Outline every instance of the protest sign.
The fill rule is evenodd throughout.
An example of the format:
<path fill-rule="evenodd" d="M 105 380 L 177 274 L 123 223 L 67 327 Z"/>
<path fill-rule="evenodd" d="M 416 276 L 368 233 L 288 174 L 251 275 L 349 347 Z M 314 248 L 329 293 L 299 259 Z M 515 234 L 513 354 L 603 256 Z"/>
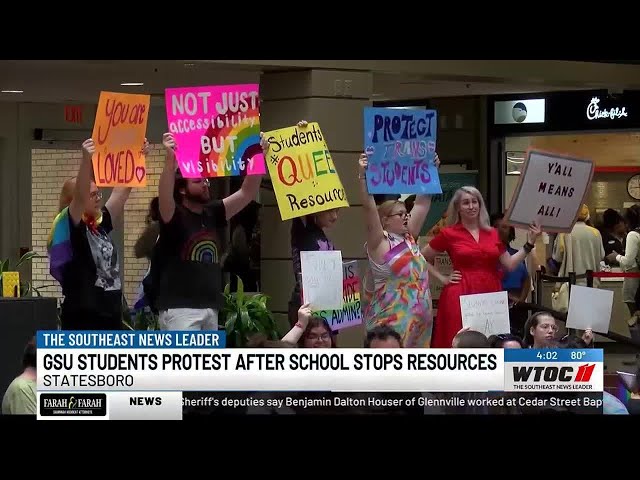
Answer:
<path fill-rule="evenodd" d="M 183 177 L 192 178 L 255 175 L 261 175 L 265 173 L 264 157 L 260 143 L 259 98 L 259 84 L 242 84 L 236 85 L 191 87 L 165 89 L 165 100 L 169 130 L 173 134 L 177 145 L 176 158 Z"/>
<path fill-rule="evenodd" d="M 342 284 L 343 292 L 343 304 L 342 309 L 336 310 L 320 310 L 313 313 L 319 316 L 326 320 L 334 332 L 335 331 L 361 324 L 362 322 L 361 285 L 361 280 L 358 272 L 357 261 L 353 260 L 348 262 L 343 262 L 343 280 Z"/>
<path fill-rule="evenodd" d="M 364 108 L 364 136 L 365 152 L 368 156 L 367 189 L 370 194 L 442 194 L 438 171 L 434 163 L 436 150 L 437 124 L 436 110 L 381 108 Z"/>
<path fill-rule="evenodd" d="M 269 145 L 266 161 L 282 220 L 286 220 L 336 208 L 349 206 L 345 192 L 323 135 L 317 123 L 310 123 L 304 127 L 293 126 L 264 133 Z"/>
<path fill-rule="evenodd" d="M 523 170 L 505 218 L 509 224 L 523 228 L 527 228 L 532 222 L 537 221 L 544 232 L 570 232 L 575 223 L 582 204 L 587 196 L 594 170 L 593 161 L 535 150 L 528 150 Z"/>
<path fill-rule="evenodd" d="M 146 134 L 150 99 L 150 95 L 128 94 L 102 91 L 100 95 L 92 135 L 96 149 L 92 162 L 95 182 L 98 187 L 146 187 L 146 159 L 142 151 Z"/>

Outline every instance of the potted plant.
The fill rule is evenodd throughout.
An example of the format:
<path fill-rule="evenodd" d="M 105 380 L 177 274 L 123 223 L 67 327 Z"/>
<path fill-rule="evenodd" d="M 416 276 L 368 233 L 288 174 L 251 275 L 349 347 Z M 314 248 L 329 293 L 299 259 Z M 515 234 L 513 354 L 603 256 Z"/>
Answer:
<path fill-rule="evenodd" d="M 245 348 L 251 336 L 258 333 L 265 335 L 269 340 L 279 340 L 280 336 L 273 316 L 267 307 L 268 296 L 258 293 L 254 294 L 244 292 L 244 286 L 241 278 L 237 276 L 237 292 L 230 292 L 230 284 L 225 285 L 224 296 L 224 304 L 221 316 L 225 326 L 227 347 Z"/>
<path fill-rule="evenodd" d="M 29 251 L 22 255 L 22 256 L 14 266 L 11 265 L 10 259 L 0 260 L 0 292 L 2 292 L 2 278 L 5 273 L 10 273 L 17 272 L 19 267 L 23 264 L 30 261 L 34 258 L 41 258 L 35 251 Z M 20 281 L 20 297 L 25 297 L 34 293 L 38 296 L 41 296 L 40 292 L 28 281 Z"/>

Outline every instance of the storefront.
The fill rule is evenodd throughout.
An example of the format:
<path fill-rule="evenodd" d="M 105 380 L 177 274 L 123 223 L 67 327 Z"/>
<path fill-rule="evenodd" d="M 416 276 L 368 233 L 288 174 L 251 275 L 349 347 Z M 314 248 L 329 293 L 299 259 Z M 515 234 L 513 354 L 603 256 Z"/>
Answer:
<path fill-rule="evenodd" d="M 550 150 L 593 159 L 596 167 L 591 194 L 586 202 L 595 210 L 613 208 L 621 210 L 630 204 L 640 201 L 640 177 L 635 177 L 640 171 L 640 91 L 609 94 L 606 90 L 559 92 L 513 96 L 490 97 L 488 106 L 489 176 L 489 204 L 492 209 L 505 209 L 508 205 L 526 149 L 532 147 Z"/>
<path fill-rule="evenodd" d="M 605 90 L 590 90 L 490 97 L 488 103 L 488 172 L 489 184 L 487 201 L 491 211 L 504 211 L 509 207 L 528 148 L 535 148 L 593 160 L 595 167 L 595 173 L 585 201 L 590 208 L 593 226 L 599 227 L 602 213 L 610 207 L 623 213 L 624 209 L 640 201 L 640 91 L 629 91 L 613 94 Z M 553 236 L 545 248 L 539 249 L 536 259 L 541 264 L 550 256 Z M 620 324 L 621 318 L 614 318 L 611 326 L 612 330 L 626 329 Z M 526 232 L 520 230 L 516 242 L 522 243 Z M 614 301 L 614 317 L 616 313 L 618 301 Z M 628 335 L 628 331 L 621 331 L 617 333 Z M 620 310 L 620 316 L 627 313 Z"/>

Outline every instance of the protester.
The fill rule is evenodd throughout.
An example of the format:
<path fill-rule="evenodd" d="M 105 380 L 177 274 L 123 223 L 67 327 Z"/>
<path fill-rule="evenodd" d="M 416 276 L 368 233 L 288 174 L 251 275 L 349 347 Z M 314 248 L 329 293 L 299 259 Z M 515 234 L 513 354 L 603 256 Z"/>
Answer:
<path fill-rule="evenodd" d="M 145 222 L 145 227 L 143 231 L 140 235 L 134 246 L 134 252 L 137 259 L 146 258 L 151 260 L 152 254 L 159 235 L 160 229 L 159 197 L 156 196 L 151 200 Z"/>
<path fill-rule="evenodd" d="M 118 252 L 110 236 L 111 231 L 124 218 L 124 207 L 132 188 L 124 187 L 114 188 L 105 206 L 101 207 L 102 194 L 93 180 L 92 158 L 96 151 L 94 140 L 89 138 L 82 145 L 82 158 L 77 176 L 64 182 L 60 199 L 60 211 L 53 223 L 47 246 L 50 264 L 50 273 L 61 285 L 64 298 L 61 310 L 60 322 L 62 330 L 118 330 L 122 328 L 123 299 Z M 148 154 L 149 145 L 145 138 L 142 154 Z"/>
<path fill-rule="evenodd" d="M 159 311 L 159 321 L 161 330 L 218 330 L 218 312 L 222 306 L 222 275 L 220 263 L 221 240 L 220 233 L 230 219 L 248 205 L 257 195 L 262 177 L 258 175 L 247 175 L 240 189 L 222 200 L 211 200 L 208 178 L 183 178 L 178 169 L 175 152 L 178 147 L 172 133 L 164 133 L 163 141 L 166 151 L 165 165 L 159 181 L 160 236 L 156 248 L 157 257 L 162 263 L 158 277 L 156 305 Z"/>
<path fill-rule="evenodd" d="M 24 414 L 33 415 L 37 414 L 37 375 L 36 371 L 37 367 L 37 350 L 35 337 L 30 339 L 25 348 L 22 362 L 23 372 L 12 381 L 5 392 L 2 403 L 2 415 L 13 415 Z"/>
<path fill-rule="evenodd" d="M 499 334 L 497 335 L 492 335 L 488 338 L 489 344 L 491 348 L 516 349 L 521 349 L 525 348 L 523 340 L 518 336 L 510 334 Z"/>
<path fill-rule="evenodd" d="M 411 214 L 407 212 L 404 202 L 397 200 L 389 200 L 377 206 L 372 195 L 368 193 L 366 178 L 368 163 L 367 155 L 363 152 L 359 159 L 359 174 L 361 195 L 367 230 L 367 241 L 365 245 L 370 268 L 370 272 L 365 277 L 366 305 L 362 316 L 368 330 L 384 325 L 391 327 L 399 333 L 404 347 L 417 348 L 430 346 L 433 320 L 429 284 L 429 271 L 445 284 L 457 281 L 456 275 L 445 277 L 437 272 L 423 257 L 416 242 L 431 205 L 431 196 L 421 195 L 416 198 Z M 435 163 L 438 167 L 440 162 L 436 154 Z"/>
<path fill-rule="evenodd" d="M 456 333 L 462 326 L 462 317 L 460 305 L 460 296 L 465 295 L 497 292 L 502 290 L 501 273 L 499 266 L 508 271 L 514 271 L 532 250 L 541 232 L 540 227 L 535 223 L 529 227 L 528 242 L 516 253 L 511 255 L 500 238 L 496 229 L 492 227 L 482 196 L 476 188 L 467 186 L 457 190 L 450 201 L 447 214 L 447 226 L 438 233 L 422 251 L 428 262 L 433 262 L 436 256 L 444 252 L 448 253 L 452 262 L 454 273 L 459 275 L 459 282 L 445 284 L 439 299 L 432 346 L 436 348 L 449 348 Z"/>
<path fill-rule="evenodd" d="M 541 349 L 546 348 L 552 348 L 556 346 L 556 334 L 558 331 L 558 327 L 556 323 L 556 319 L 549 313 L 545 312 L 536 312 L 529 317 L 525 324 L 525 332 L 524 343 L 527 348 Z"/>
<path fill-rule="evenodd" d="M 378 326 L 367 332 L 364 345 L 364 348 L 402 348 L 402 339 L 399 333 L 393 329 L 387 326 Z"/>
<path fill-rule="evenodd" d="M 503 271 L 502 275 L 502 289 L 508 292 L 509 306 L 509 315 L 511 330 L 515 335 L 522 336 L 524 333 L 524 325 L 528 316 L 528 309 L 520 308 L 517 305 L 526 302 L 531 291 L 531 277 L 525 261 L 523 261 L 512 271 Z M 511 255 L 515 255 L 519 251 L 510 245 L 515 239 L 515 228 L 507 224 L 502 213 L 491 215 L 491 225 L 497 229 L 500 239 L 506 247 L 507 252 Z M 504 270 L 499 267 L 500 271 Z"/>

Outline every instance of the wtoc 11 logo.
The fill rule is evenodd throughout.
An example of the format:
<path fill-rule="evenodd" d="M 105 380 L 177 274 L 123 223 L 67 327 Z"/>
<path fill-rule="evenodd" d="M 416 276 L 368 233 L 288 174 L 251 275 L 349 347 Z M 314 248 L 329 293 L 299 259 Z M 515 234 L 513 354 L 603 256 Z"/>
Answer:
<path fill-rule="evenodd" d="M 561 350 L 528 350 L 528 357 L 535 356 L 535 360 L 531 358 L 521 359 L 519 361 L 507 360 L 508 355 L 505 350 L 505 391 L 578 391 L 599 392 L 603 390 L 604 378 L 603 380 L 604 371 L 603 360 L 594 358 L 592 352 Z"/>

